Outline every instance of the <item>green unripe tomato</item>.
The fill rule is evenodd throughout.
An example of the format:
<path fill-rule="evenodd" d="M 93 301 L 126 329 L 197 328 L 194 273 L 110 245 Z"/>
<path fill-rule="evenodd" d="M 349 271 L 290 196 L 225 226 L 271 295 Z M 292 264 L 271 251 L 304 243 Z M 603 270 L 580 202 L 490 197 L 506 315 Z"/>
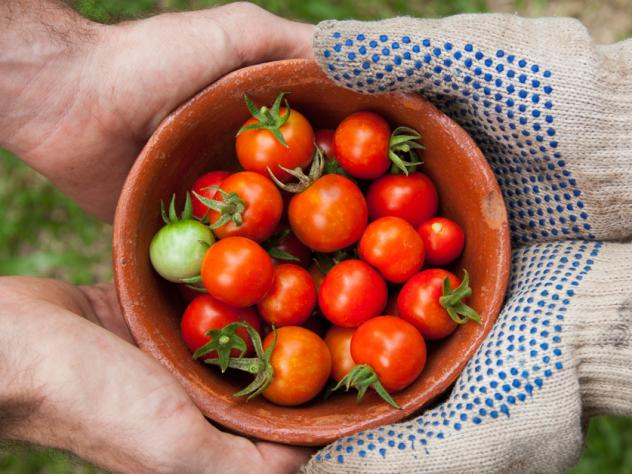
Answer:
<path fill-rule="evenodd" d="M 164 278 L 173 282 L 179 282 L 183 279 L 193 277 L 200 274 L 203 258 L 209 246 L 214 243 L 215 239 L 210 229 L 202 223 L 192 219 L 184 219 L 167 224 L 161 228 L 152 239 L 150 246 L 150 260 L 155 270 Z"/>

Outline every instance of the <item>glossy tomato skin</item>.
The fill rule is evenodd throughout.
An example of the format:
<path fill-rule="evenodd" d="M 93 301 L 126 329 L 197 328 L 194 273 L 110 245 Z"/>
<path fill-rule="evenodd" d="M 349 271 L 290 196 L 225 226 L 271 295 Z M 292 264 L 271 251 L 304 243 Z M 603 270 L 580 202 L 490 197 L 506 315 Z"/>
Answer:
<path fill-rule="evenodd" d="M 376 220 L 368 225 L 359 243 L 359 254 L 362 259 L 379 270 L 383 277 L 387 280 L 394 283 L 403 283 L 420 270 L 424 261 L 424 247 L 422 239 L 418 232 L 406 221 L 397 217 L 384 217 Z"/>
<path fill-rule="evenodd" d="M 421 224 L 418 231 L 422 238 L 426 249 L 426 255 L 427 263 L 431 265 L 445 265 L 450 263 L 457 259 L 463 251 L 465 240 L 464 234 L 460 226 L 455 222 L 447 218 L 440 217 L 436 217 Z"/>
<path fill-rule="evenodd" d="M 331 373 L 331 356 L 328 348 L 324 341 L 316 334 L 304 328 L 296 326 L 288 326 L 277 329 L 277 340 L 271 356 L 271 362 L 274 372 L 274 377 L 272 382 L 263 393 L 264 397 L 270 401 L 279 405 L 290 406 L 299 405 L 312 399 L 322 390 Z M 273 333 L 269 333 L 263 341 L 264 350 L 270 346 L 274 337 Z"/>
<path fill-rule="evenodd" d="M 315 140 L 317 145 L 323 152 L 326 158 L 331 159 L 335 157 L 333 140 L 335 131 L 330 129 L 323 129 L 315 132 Z"/>
<path fill-rule="evenodd" d="M 390 166 L 390 160 L 388 156 L 388 150 L 391 131 L 387 122 L 377 114 L 370 112 L 357 112 L 346 117 L 336 129 L 334 136 L 334 155 L 344 170 L 352 176 L 361 179 L 374 179 L 384 174 Z"/>
<path fill-rule="evenodd" d="M 313 250 L 328 253 L 347 247 L 358 241 L 367 225 L 368 213 L 365 199 L 357 185 L 347 178 L 336 174 L 330 174 L 320 178 L 304 191 L 294 196 L 289 203 L 288 216 L 291 228 L 300 241 Z"/>
<path fill-rule="evenodd" d="M 247 171 L 236 173 L 225 179 L 220 188 L 227 192 L 235 192 L 246 204 L 245 210 L 242 214 L 243 222 L 239 227 L 232 221 L 214 230 L 215 235 L 220 239 L 232 236 L 246 237 L 260 243 L 270 237 L 277 227 L 283 211 L 283 200 L 277 187 L 270 179 L 257 173 Z M 209 218 L 211 223 L 216 222 L 221 216 L 217 211 L 211 211 Z M 222 196 L 216 195 L 217 200 L 222 201 Z"/>
<path fill-rule="evenodd" d="M 358 364 L 367 364 L 373 368 L 385 389 L 390 392 L 396 392 L 406 387 L 416 380 L 424 368 L 426 361 L 426 346 L 423 338 L 414 326 L 398 317 L 390 316 L 380 316 L 369 320 L 356 329 L 351 341 L 351 354 L 354 361 Z"/>
<path fill-rule="evenodd" d="M 237 157 L 242 167 L 246 170 L 255 172 L 267 177 L 268 175 L 267 167 L 269 167 L 277 178 L 284 182 L 292 177 L 278 166 L 280 165 L 293 170 L 295 167 L 306 168 L 311 162 L 314 152 L 314 133 L 312 127 L 304 116 L 296 110 L 291 110 L 290 115 L 286 123 L 279 128 L 288 146 L 286 147 L 282 144 L 266 129 L 257 129 L 245 131 L 237 136 L 236 143 L 236 149 Z M 245 122 L 243 126 L 259 123 L 257 119 L 253 117 Z M 287 110 L 283 106 L 280 110 L 280 116 L 284 116 Z"/>
<path fill-rule="evenodd" d="M 416 228 L 422 223 L 436 215 L 438 207 L 438 196 L 436 188 L 430 179 L 424 173 L 416 172 L 407 176 L 403 175 L 386 175 L 372 183 L 367 192 L 367 200 L 370 218 L 374 220 L 381 217 L 390 216 L 400 217 Z"/>
<path fill-rule="evenodd" d="M 217 170 L 219 171 L 212 171 L 201 176 L 196 180 L 192 187 L 193 192 L 212 200 L 216 194 L 216 190 L 206 189 L 213 186 L 220 186 L 223 182 L 230 174 L 229 172 Z M 201 220 L 205 216 L 209 208 L 199 200 L 196 195 L 192 193 L 191 197 L 193 212 L 194 216 Z"/>
<path fill-rule="evenodd" d="M 245 307 L 254 305 L 263 299 L 272 286 L 274 278 L 272 261 L 264 249 L 252 240 L 242 237 L 229 237 L 219 241 L 208 249 L 203 261 L 201 274 L 204 286 L 211 295 L 223 302 L 238 307 Z"/>
<path fill-rule="evenodd" d="M 261 332 L 261 323 L 253 307 L 243 308 L 237 308 L 226 304 L 207 294 L 201 294 L 193 299 L 186 309 L 181 320 L 181 331 L 183 340 L 192 353 L 209 341 L 210 337 L 206 336 L 206 332 L 212 329 L 221 329 L 233 322 L 245 321 L 255 328 L 256 332 Z M 244 340 L 247 346 L 247 356 L 253 352 L 253 344 L 245 328 L 239 328 L 235 333 Z M 204 357 L 205 359 L 217 357 L 217 352 L 213 351 Z M 231 357 L 239 357 L 239 351 L 234 348 L 231 352 Z"/>
<path fill-rule="evenodd" d="M 457 288 L 461 282 L 454 274 L 442 269 L 427 269 L 413 276 L 404 286 L 399 293 L 397 302 L 400 317 L 414 325 L 426 340 L 435 340 L 445 338 L 456 329 L 457 325 L 450 317 L 446 310 L 440 305 L 439 300 L 443 293 L 443 282 L 448 276 L 451 288 Z"/>
<path fill-rule="evenodd" d="M 274 283 L 267 295 L 257 304 L 258 311 L 263 320 L 278 327 L 300 325 L 306 322 L 311 315 L 317 300 L 316 288 L 311 276 L 304 268 L 291 264 L 282 264 L 274 267 Z"/>
<path fill-rule="evenodd" d="M 356 364 L 351 355 L 351 339 L 357 328 L 344 328 L 333 326 L 329 328 L 325 337 L 325 342 L 328 347 L 332 357 L 332 368 L 331 377 L 338 383 Z"/>
<path fill-rule="evenodd" d="M 319 290 L 319 306 L 323 314 L 332 324 L 342 327 L 357 327 L 368 319 L 381 313 L 385 308 L 388 296 L 386 283 L 380 274 L 370 266 L 361 260 L 349 259 L 336 264 L 326 275 Z"/>

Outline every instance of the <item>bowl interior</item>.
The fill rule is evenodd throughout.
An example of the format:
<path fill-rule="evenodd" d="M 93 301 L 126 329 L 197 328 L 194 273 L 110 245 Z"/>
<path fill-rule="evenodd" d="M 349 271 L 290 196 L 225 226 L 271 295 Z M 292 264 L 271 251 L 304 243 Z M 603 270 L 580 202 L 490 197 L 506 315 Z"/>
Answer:
<path fill-rule="evenodd" d="M 315 63 L 304 59 L 265 64 L 240 70 L 218 81 L 181 107 L 164 121 L 143 150 L 126 182 L 117 211 L 114 232 L 114 261 L 116 285 L 125 318 L 139 346 L 159 360 L 175 375 L 204 414 L 230 430 L 267 440 L 306 445 L 322 444 L 353 432 L 398 420 L 418 410 L 449 387 L 490 329 L 500 309 L 507 283 L 509 264 L 509 245 L 506 212 L 499 189 L 483 156 L 470 137 L 457 125 L 422 98 L 410 94 L 361 95 L 342 88 L 327 79 Z M 333 128 L 347 115 L 358 110 L 370 110 L 381 114 L 394 125 L 408 125 L 421 132 L 426 149 L 423 153 L 423 171 L 433 179 L 440 195 L 441 215 L 452 218 L 462 226 L 466 235 L 466 248 L 455 269 L 468 268 L 473 292 L 470 303 L 482 316 L 483 325 L 468 323 L 440 344 L 431 345 L 426 369 L 415 383 L 394 397 L 403 409 L 395 410 L 373 393 L 369 393 L 359 405 L 354 394 L 337 394 L 326 400 L 318 399 L 303 406 L 289 408 L 273 405 L 261 397 L 247 402 L 231 395 L 244 385 L 244 380 L 220 376 L 218 371 L 192 359 L 180 336 L 179 323 L 184 304 L 177 291 L 152 270 L 148 256 L 149 242 L 161 225 L 159 204 L 176 192 L 181 206 L 185 192 L 199 175 L 208 170 L 238 168 L 234 150 L 234 134 L 249 116 L 242 97 L 245 92 L 258 104 L 270 104 L 280 91 L 288 91 L 291 106 L 304 114 L 316 128 Z"/>

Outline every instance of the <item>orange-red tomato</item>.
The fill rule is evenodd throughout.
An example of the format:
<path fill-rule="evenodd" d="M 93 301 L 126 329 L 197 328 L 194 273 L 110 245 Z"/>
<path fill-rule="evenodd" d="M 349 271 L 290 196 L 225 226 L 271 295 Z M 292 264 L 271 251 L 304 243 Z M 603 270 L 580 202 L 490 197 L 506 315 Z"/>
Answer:
<path fill-rule="evenodd" d="M 235 192 L 245 202 L 246 206 L 242 214 L 243 223 L 239 226 L 231 221 L 214 230 L 214 234 L 220 239 L 232 236 L 247 237 L 257 242 L 261 242 L 270 237 L 278 226 L 283 210 L 283 203 L 281 195 L 275 184 L 268 178 L 257 173 L 245 171 L 233 174 L 224 180 L 220 188 L 227 192 Z M 220 218 L 220 213 L 214 210 L 208 215 L 212 225 Z M 218 192 L 214 198 L 219 201 L 224 201 Z"/>
<path fill-rule="evenodd" d="M 304 116 L 296 110 L 291 110 L 288 120 L 279 129 L 288 146 L 286 147 L 274 137 L 268 129 L 257 129 L 245 131 L 238 135 L 236 141 L 236 151 L 238 160 L 244 169 L 268 176 L 268 166 L 280 181 L 288 181 L 291 176 L 281 169 L 278 165 L 291 169 L 298 167 L 304 168 L 308 166 L 314 155 L 314 133 L 312 127 Z M 258 123 L 258 119 L 253 117 L 245 122 L 244 126 Z M 286 115 L 286 108 L 282 107 L 278 115 L 282 116 Z"/>
<path fill-rule="evenodd" d="M 212 329 L 221 329 L 233 322 L 244 321 L 254 327 L 257 332 L 261 332 L 261 324 L 254 307 L 238 308 L 223 303 L 210 295 L 198 293 L 197 297 L 193 299 L 186 309 L 181 320 L 181 326 L 182 338 L 190 351 L 194 352 L 207 343 L 211 338 L 205 334 Z M 246 342 L 247 350 L 246 355 L 253 353 L 253 344 L 245 328 L 238 328 L 235 333 Z M 213 351 L 203 358 L 217 358 L 217 351 Z M 234 348 L 231 352 L 231 357 L 239 357 L 239 351 Z"/>
<path fill-rule="evenodd" d="M 272 260 L 262 247 L 252 240 L 242 237 L 228 237 L 217 242 L 209 248 L 203 259 L 201 273 L 204 286 L 211 295 L 223 302 L 238 307 L 245 307 L 254 305 L 263 299 L 272 286 L 274 278 Z"/>
<path fill-rule="evenodd" d="M 256 306 L 263 320 L 278 327 L 300 325 L 307 321 L 311 315 L 317 299 L 316 288 L 311 276 L 305 269 L 293 264 L 281 264 L 274 267 L 274 282 L 270 291 Z"/>
<path fill-rule="evenodd" d="M 322 390 L 331 373 L 331 356 L 328 348 L 324 341 L 316 334 L 304 328 L 296 326 L 286 326 L 277 330 L 277 340 L 271 356 L 271 363 L 274 373 L 273 380 L 263 393 L 264 397 L 274 403 L 287 406 L 299 405 L 312 399 Z M 275 335 L 270 332 L 263 341 L 264 350 L 270 346 Z"/>
<path fill-rule="evenodd" d="M 388 153 L 391 131 L 387 122 L 377 114 L 370 112 L 357 112 L 346 117 L 336 129 L 334 136 L 334 155 L 344 170 L 352 176 L 362 179 L 374 179 L 384 174 L 391 164 Z"/>
<path fill-rule="evenodd" d="M 290 202 L 288 212 L 289 221 L 293 232 L 308 247 L 319 252 L 333 252 L 351 245 L 358 241 L 367 225 L 368 213 L 365 199 L 357 185 L 347 178 L 336 174 L 330 174 L 320 178 L 304 191 L 294 196 Z"/>
<path fill-rule="evenodd" d="M 368 319 L 382 313 L 386 305 L 387 299 L 387 289 L 385 281 L 377 271 L 363 261 L 351 259 L 336 264 L 326 275 L 319 290 L 319 306 L 324 316 L 335 325 L 343 327 L 356 327 Z"/>
<path fill-rule="evenodd" d="M 445 265 L 453 261 L 460 256 L 464 247 L 464 234 L 459 225 L 455 222 L 449 219 L 441 217 L 437 217 L 429 220 L 423 223 L 418 230 L 424 242 L 427 262 L 431 265 Z"/>
<path fill-rule="evenodd" d="M 390 216 L 400 217 L 416 228 L 422 223 L 436 215 L 438 207 L 438 196 L 435 186 L 427 176 L 418 172 L 407 175 L 386 175 L 373 182 L 367 192 L 367 200 L 370 218 L 374 220 L 381 217 Z"/>
<path fill-rule="evenodd" d="M 332 357 L 332 368 L 331 377 L 338 383 L 356 364 L 351 355 L 351 339 L 357 328 L 343 328 L 336 326 L 331 326 L 325 337 L 325 342 L 328 347 Z"/>
<path fill-rule="evenodd" d="M 373 368 L 385 389 L 390 392 L 396 392 L 411 384 L 423 370 L 426 360 L 426 346 L 423 338 L 414 326 L 398 317 L 388 316 L 380 316 L 367 321 L 357 328 L 351 340 L 351 355 L 356 364 L 367 364 Z"/>
<path fill-rule="evenodd" d="M 453 274 L 443 269 L 429 269 L 421 272 L 409 279 L 400 292 L 398 298 L 398 307 L 401 318 L 413 324 L 427 340 L 436 340 L 446 337 L 456 329 L 457 323 L 452 320 L 448 313 L 441 305 L 439 301 L 443 293 L 443 282 L 447 276 L 452 289 L 457 288 L 461 283 L 460 279 Z"/>
<path fill-rule="evenodd" d="M 376 220 L 368 225 L 360 241 L 358 249 L 361 258 L 379 270 L 386 280 L 396 283 L 403 283 L 420 270 L 424 260 L 424 247 L 422 238 L 416 230 L 406 221 L 397 217 L 384 217 Z"/>

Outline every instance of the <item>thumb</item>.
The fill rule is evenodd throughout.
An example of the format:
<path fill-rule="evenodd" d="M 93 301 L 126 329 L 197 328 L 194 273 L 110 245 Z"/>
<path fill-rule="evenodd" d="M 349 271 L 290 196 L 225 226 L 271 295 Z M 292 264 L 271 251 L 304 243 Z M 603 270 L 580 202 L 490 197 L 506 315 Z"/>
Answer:
<path fill-rule="evenodd" d="M 289 20 L 276 16 L 253 4 L 244 2 L 239 2 L 213 9 L 208 12 L 213 14 L 218 26 L 226 36 L 227 46 L 232 53 L 232 68 L 274 60 L 297 58 L 313 58 L 312 45 L 312 38 L 315 29 L 313 25 Z"/>

